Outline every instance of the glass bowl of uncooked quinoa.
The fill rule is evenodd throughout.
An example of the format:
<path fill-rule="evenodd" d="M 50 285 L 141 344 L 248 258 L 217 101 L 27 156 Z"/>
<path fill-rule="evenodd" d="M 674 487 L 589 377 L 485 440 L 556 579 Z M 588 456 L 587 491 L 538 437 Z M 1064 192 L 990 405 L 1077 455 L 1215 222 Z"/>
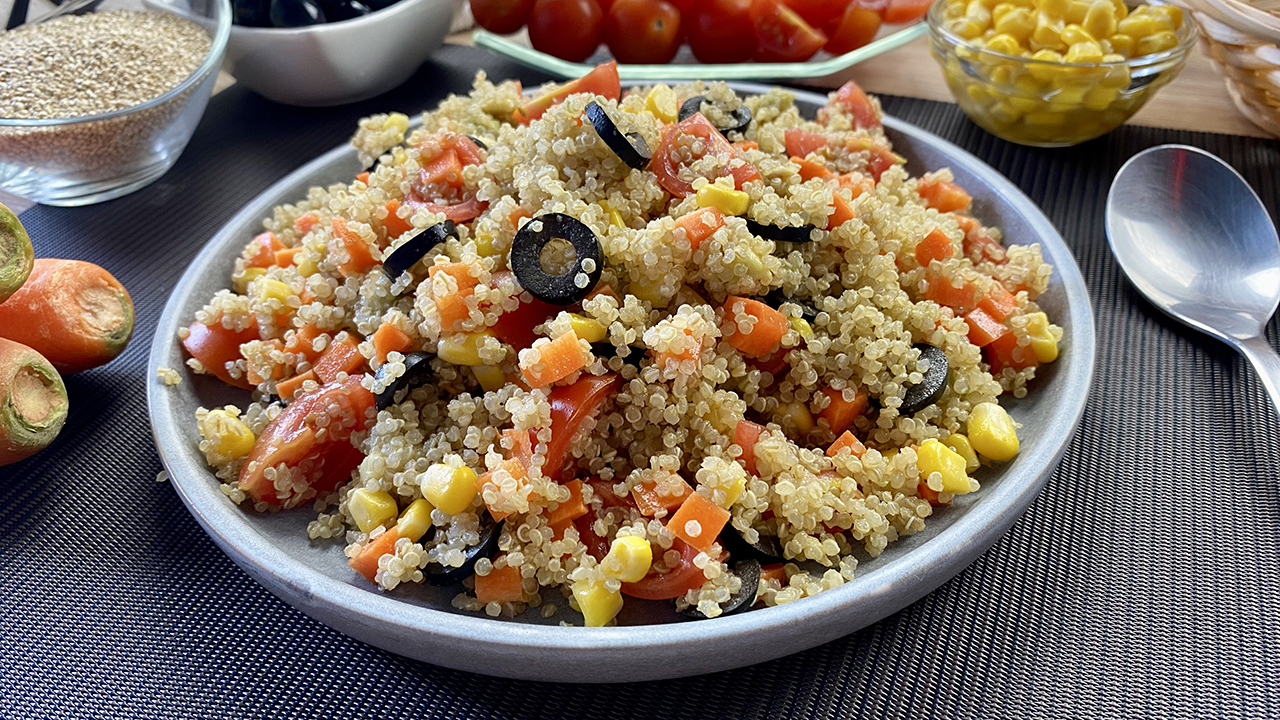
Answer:
<path fill-rule="evenodd" d="M 176 162 L 193 134 L 214 88 L 232 23 L 230 0 L 148 0 L 145 10 L 131 0 L 108 0 L 98 4 L 68 3 L 52 13 L 0 34 L 0 189 L 42 204 L 65 206 L 86 205 L 120 197 L 157 180 Z"/>

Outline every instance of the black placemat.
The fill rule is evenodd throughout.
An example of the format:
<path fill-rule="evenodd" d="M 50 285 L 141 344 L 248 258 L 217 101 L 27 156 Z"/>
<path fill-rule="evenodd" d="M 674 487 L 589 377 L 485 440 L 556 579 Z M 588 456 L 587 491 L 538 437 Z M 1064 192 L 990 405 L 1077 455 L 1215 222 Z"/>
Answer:
<path fill-rule="evenodd" d="M 1274 216 L 1280 203 L 1280 142 L 1130 127 L 1071 150 L 1036 150 L 1010 145 L 981 132 L 952 105 L 885 97 L 887 111 L 962 145 L 1008 176 L 1046 210 L 1076 255 L 1093 298 L 1098 328 L 1098 367 L 1083 426 L 1040 499 L 995 548 L 929 597 L 872 627 L 806 653 L 729 673 L 656 683 L 595 687 L 503 681 L 410 661 L 348 639 L 284 605 L 240 572 L 197 527 L 168 484 L 161 484 L 145 408 L 145 365 L 152 330 L 171 287 L 200 246 L 245 202 L 298 165 L 348 138 L 357 117 L 381 110 L 417 111 L 469 86 L 475 67 L 496 78 L 546 79 L 479 50 L 446 47 L 404 87 L 382 98 L 334 111 L 279 107 L 236 87 L 214 98 L 193 141 L 175 168 L 155 185 L 126 198 L 85 209 L 34 208 L 22 216 L 41 256 L 87 259 L 107 267 L 132 291 L 139 329 L 126 354 L 108 366 L 68 378 L 72 415 L 55 448 L 0 472 L 0 717 L 608 718 L 985 718 L 1280 717 L 1280 686 L 1273 666 L 1280 655 L 1280 425 L 1257 380 L 1229 350 L 1163 319 L 1126 284 L 1105 245 L 1102 211 L 1109 180 L 1121 163 L 1139 149 L 1169 141 L 1201 146 L 1231 162 L 1253 184 Z"/>

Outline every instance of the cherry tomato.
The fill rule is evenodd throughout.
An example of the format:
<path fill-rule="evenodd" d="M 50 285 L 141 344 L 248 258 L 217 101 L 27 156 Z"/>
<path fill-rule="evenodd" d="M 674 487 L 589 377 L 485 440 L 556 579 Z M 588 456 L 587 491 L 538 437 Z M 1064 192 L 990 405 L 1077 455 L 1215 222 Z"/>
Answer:
<path fill-rule="evenodd" d="M 582 62 L 596 50 L 600 42 L 603 14 L 595 0 L 536 0 L 528 24 L 528 32 L 531 44 L 535 49 L 559 58 L 575 62 Z"/>
<path fill-rule="evenodd" d="M 752 0 L 751 13 L 757 44 L 755 59 L 764 62 L 804 62 L 818 52 L 827 42 L 826 35 L 810 26 L 802 17 L 778 0 Z"/>
<path fill-rule="evenodd" d="M 916 21 L 925 16 L 933 0 L 890 0 L 883 14 L 884 21 L 888 23 L 907 23 Z"/>
<path fill-rule="evenodd" d="M 507 34 L 516 32 L 527 22 L 535 0 L 470 0 L 470 7 L 477 24 L 489 31 L 500 34 Z"/>
<path fill-rule="evenodd" d="M 833 32 L 825 48 L 829 52 L 837 55 L 846 53 L 866 45 L 873 40 L 881 25 L 881 17 L 877 12 L 851 4 L 845 13 L 839 24 Z"/>
<path fill-rule="evenodd" d="M 759 169 L 744 160 L 739 150 L 730 145 L 720 132 L 699 112 L 686 120 L 666 128 L 662 140 L 654 154 L 651 168 L 662 187 L 675 196 L 684 197 L 694 193 L 691 180 L 680 177 L 680 171 L 685 167 L 672 159 L 672 154 L 680 145 L 701 139 L 706 149 L 695 160 L 711 154 L 725 160 L 716 176 L 732 175 L 737 188 L 741 188 L 744 183 L 762 178 Z"/>
<path fill-rule="evenodd" d="M 482 158 L 479 147 L 468 137 L 445 132 L 439 136 L 439 147 L 431 157 L 422 157 L 419 178 L 414 180 L 402 204 L 414 208 L 424 207 L 433 212 L 443 213 L 448 219 L 457 222 L 466 222 L 479 216 L 487 207 L 487 202 L 479 201 L 474 197 L 474 192 L 463 185 L 460 173 L 460 167 L 482 163 Z"/>
<path fill-rule="evenodd" d="M 816 28 L 822 28 L 842 17 L 847 7 L 851 4 L 852 0 L 783 0 L 784 4 L 793 10 L 812 26 Z"/>
<path fill-rule="evenodd" d="M 637 583 L 623 583 L 621 592 L 626 595 L 642 599 L 657 600 L 665 600 L 681 597 L 689 590 L 700 587 L 707 581 L 704 573 L 693 562 L 699 551 L 676 538 L 671 547 L 682 553 L 678 565 L 666 572 L 652 571 Z"/>
<path fill-rule="evenodd" d="M 704 0 L 684 16 L 683 29 L 695 58 L 704 63 L 735 63 L 749 61 L 754 54 L 754 29 L 750 16 L 751 0 Z"/>
<path fill-rule="evenodd" d="M 706 4 L 708 0 L 667 0 L 683 15 L 690 12 L 698 5 Z"/>
<path fill-rule="evenodd" d="M 603 14 L 603 15 L 607 16 L 610 11 L 613 4 L 615 0 L 596 0 L 597 4 L 600 8 Z"/>
<path fill-rule="evenodd" d="M 570 95 L 580 93 L 588 93 L 602 96 L 608 99 L 619 100 L 621 92 L 620 81 L 615 60 L 599 65 L 584 76 L 563 85 L 531 101 L 517 112 L 516 119 L 521 125 L 540 118 L 547 109 L 561 102 Z"/>
<path fill-rule="evenodd" d="M 681 13 L 675 6 L 665 0 L 615 0 L 604 22 L 604 38 L 616 60 L 623 63 L 642 64 L 665 64 L 673 59 L 681 43 Z"/>
<path fill-rule="evenodd" d="M 853 117 L 856 127 L 864 129 L 869 129 L 881 126 L 881 121 L 870 98 L 854 81 L 850 80 L 840 87 L 828 102 L 827 107 L 837 107 Z M 818 112 L 818 122 L 825 124 L 827 111 L 826 106 Z"/>
<path fill-rule="evenodd" d="M 554 387 L 547 398 L 551 408 L 551 429 L 552 437 L 548 445 L 543 467 L 546 473 L 553 478 L 558 476 L 569 460 L 570 443 L 586 419 L 596 412 L 602 403 L 612 396 L 621 382 L 621 377 L 612 372 L 601 376 L 585 375 L 571 385 Z"/>
<path fill-rule="evenodd" d="M 189 328 L 187 336 L 182 339 L 183 346 L 192 357 L 200 362 L 206 371 L 228 384 L 245 389 L 251 388 L 246 373 L 241 373 L 239 378 L 231 378 L 225 363 L 241 360 L 240 345 L 260 338 L 256 319 L 244 330 L 239 332 L 227 329 L 215 321 L 211 327 L 195 321 Z"/>

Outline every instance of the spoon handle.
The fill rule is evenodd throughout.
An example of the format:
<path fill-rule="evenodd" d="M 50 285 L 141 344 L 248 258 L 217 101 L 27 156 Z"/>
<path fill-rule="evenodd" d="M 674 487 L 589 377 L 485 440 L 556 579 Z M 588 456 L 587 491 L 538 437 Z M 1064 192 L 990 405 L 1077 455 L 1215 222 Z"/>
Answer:
<path fill-rule="evenodd" d="M 1233 342 L 1236 348 L 1247 360 L 1252 363 L 1273 403 L 1280 414 L 1280 356 L 1271 347 L 1263 335 Z"/>

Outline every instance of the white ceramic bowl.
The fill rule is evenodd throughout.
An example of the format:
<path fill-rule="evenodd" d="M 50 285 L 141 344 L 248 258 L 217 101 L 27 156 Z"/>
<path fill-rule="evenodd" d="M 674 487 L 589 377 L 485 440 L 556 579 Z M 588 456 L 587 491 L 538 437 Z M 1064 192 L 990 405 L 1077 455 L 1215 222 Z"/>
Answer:
<path fill-rule="evenodd" d="M 366 16 L 338 22 L 289 29 L 233 26 L 227 46 L 224 69 L 243 85 L 269 99 L 286 104 L 304 106 L 332 106 L 364 100 L 390 90 L 407 80 L 442 43 L 449 30 L 452 17 L 463 0 L 400 0 L 396 4 Z"/>

